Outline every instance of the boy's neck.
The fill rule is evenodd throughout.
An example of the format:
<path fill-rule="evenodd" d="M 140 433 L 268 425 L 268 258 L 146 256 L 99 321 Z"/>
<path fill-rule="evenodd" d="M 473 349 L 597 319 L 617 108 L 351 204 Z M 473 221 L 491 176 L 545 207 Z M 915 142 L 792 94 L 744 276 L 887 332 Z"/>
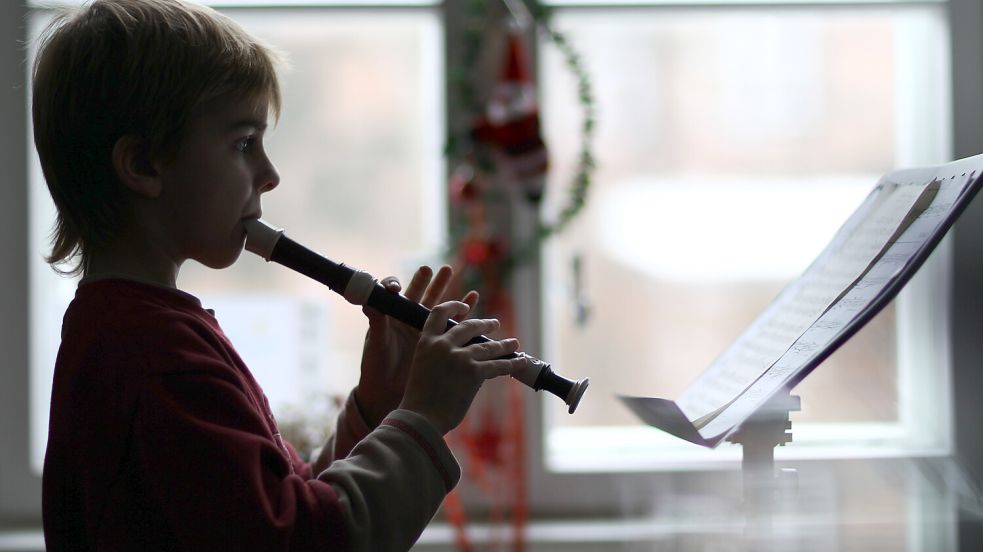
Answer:
<path fill-rule="evenodd" d="M 176 281 L 180 266 L 169 259 L 159 251 L 149 249 L 143 244 L 139 245 L 120 240 L 99 251 L 94 251 L 91 256 L 88 267 L 84 274 L 84 279 L 89 280 L 108 278 L 125 278 L 170 288 L 176 288 Z"/>

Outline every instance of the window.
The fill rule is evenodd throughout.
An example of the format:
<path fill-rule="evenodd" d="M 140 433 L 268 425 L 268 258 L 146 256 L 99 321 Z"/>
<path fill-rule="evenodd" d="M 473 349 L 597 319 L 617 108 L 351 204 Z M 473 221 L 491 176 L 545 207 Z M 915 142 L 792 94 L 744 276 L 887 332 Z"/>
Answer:
<path fill-rule="evenodd" d="M 947 41 L 943 5 L 859 6 L 673 8 L 560 8 L 556 20 L 583 54 L 592 76 L 600 113 L 595 155 L 600 161 L 588 209 L 578 224 L 547 246 L 544 299 L 550 360 L 574 377 L 592 376 L 591 394 L 575 416 L 561 415 L 555 405 L 548 405 L 547 458 L 556 469 L 615 469 L 734 457 L 738 450 L 702 451 L 642 426 L 615 396 L 620 393 L 676 398 L 794 276 L 802 271 L 883 174 L 895 168 L 948 161 L 948 86 Z M 920 276 L 934 283 L 916 284 L 793 391 L 803 400 L 802 412 L 793 414 L 795 443 L 786 452 L 793 455 L 809 444 L 853 446 L 850 454 L 872 454 L 855 448 L 862 442 L 903 450 L 947 449 L 947 399 L 943 385 L 916 385 L 921 377 L 946 382 L 945 347 L 910 347 L 916 336 L 936 336 L 934 327 L 912 328 L 920 316 L 910 306 L 943 281 L 945 246 Z M 554 49 L 544 46 L 541 66 L 547 134 L 557 165 L 549 185 L 562 188 L 572 169 L 562 164 L 576 158 L 578 110 L 569 77 Z M 913 427 L 912 404 L 933 404 L 918 417 L 927 427 Z"/>

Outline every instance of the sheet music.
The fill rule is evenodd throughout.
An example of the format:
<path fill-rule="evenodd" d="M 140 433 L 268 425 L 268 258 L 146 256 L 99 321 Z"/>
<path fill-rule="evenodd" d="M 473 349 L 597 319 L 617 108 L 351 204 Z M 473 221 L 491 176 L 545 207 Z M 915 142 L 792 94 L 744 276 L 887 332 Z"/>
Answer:
<path fill-rule="evenodd" d="M 967 189 L 968 179 L 962 178 L 958 182 L 950 180 L 940 184 L 933 180 L 938 191 L 931 202 L 892 243 L 861 279 L 854 284 L 840 299 L 808 328 L 783 355 L 729 407 L 699 429 L 704 437 L 721 435 L 741 422 L 775 392 L 783 387 L 795 375 L 800 367 L 808 365 L 815 355 L 829 345 L 858 314 L 882 294 L 889 283 L 910 264 L 929 236 L 937 230 L 958 199 Z"/>
<path fill-rule="evenodd" d="M 782 389 L 796 384 L 890 301 L 918 268 L 983 184 L 983 154 L 942 165 L 897 171 L 885 176 L 802 276 L 786 288 L 685 393 L 679 401 L 650 397 L 621 397 L 624 403 L 645 422 L 692 443 L 713 448 L 759 409 L 763 403 Z"/>
<path fill-rule="evenodd" d="M 931 202 L 939 188 L 939 182 L 900 183 L 883 180 L 803 275 L 783 291 L 721 357 L 690 386 L 676 404 L 698 429 L 708 423 L 750 387 L 784 354 L 796 345 L 802 354 L 811 352 L 812 343 L 796 340 L 862 276 L 872 264 Z"/>

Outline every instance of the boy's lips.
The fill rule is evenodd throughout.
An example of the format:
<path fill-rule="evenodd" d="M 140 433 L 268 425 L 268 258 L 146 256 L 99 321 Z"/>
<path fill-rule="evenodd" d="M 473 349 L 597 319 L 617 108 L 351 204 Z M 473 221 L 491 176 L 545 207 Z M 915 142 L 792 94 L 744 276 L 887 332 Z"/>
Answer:
<path fill-rule="evenodd" d="M 261 218 L 262 212 L 260 211 L 245 215 L 240 221 L 241 233 L 244 240 L 247 235 L 246 226 L 245 224 L 247 221 L 254 220 Z"/>

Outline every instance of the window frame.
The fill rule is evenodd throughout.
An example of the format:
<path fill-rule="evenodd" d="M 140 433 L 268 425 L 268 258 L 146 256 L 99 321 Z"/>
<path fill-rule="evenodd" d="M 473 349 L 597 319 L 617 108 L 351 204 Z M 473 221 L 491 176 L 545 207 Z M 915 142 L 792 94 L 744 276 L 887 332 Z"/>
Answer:
<path fill-rule="evenodd" d="M 5 229 L 0 240 L 5 252 L 14 260 L 0 264 L 0 321 L 5 329 L 0 335 L 0 350 L 4 351 L 5 363 L 0 386 L 0 435 L 7 445 L 0 448 L 0 528 L 4 522 L 25 522 L 40 518 L 40 478 L 31 471 L 28 459 L 29 442 L 28 405 L 29 388 L 28 329 L 29 312 L 27 263 L 20 261 L 28 256 L 28 158 L 34 153 L 28 149 L 28 116 L 27 73 L 24 63 L 22 46 L 27 40 L 26 20 L 29 8 L 19 2 L 4 4 L 0 10 L 0 28 L 9 42 L 0 53 L 0 74 L 7 86 L 0 87 L 0 112 L 6 125 L 0 156 L 10 183 L 22 184 L 8 186 L 5 201 L 0 202 L 0 216 L 5 222 Z"/>

